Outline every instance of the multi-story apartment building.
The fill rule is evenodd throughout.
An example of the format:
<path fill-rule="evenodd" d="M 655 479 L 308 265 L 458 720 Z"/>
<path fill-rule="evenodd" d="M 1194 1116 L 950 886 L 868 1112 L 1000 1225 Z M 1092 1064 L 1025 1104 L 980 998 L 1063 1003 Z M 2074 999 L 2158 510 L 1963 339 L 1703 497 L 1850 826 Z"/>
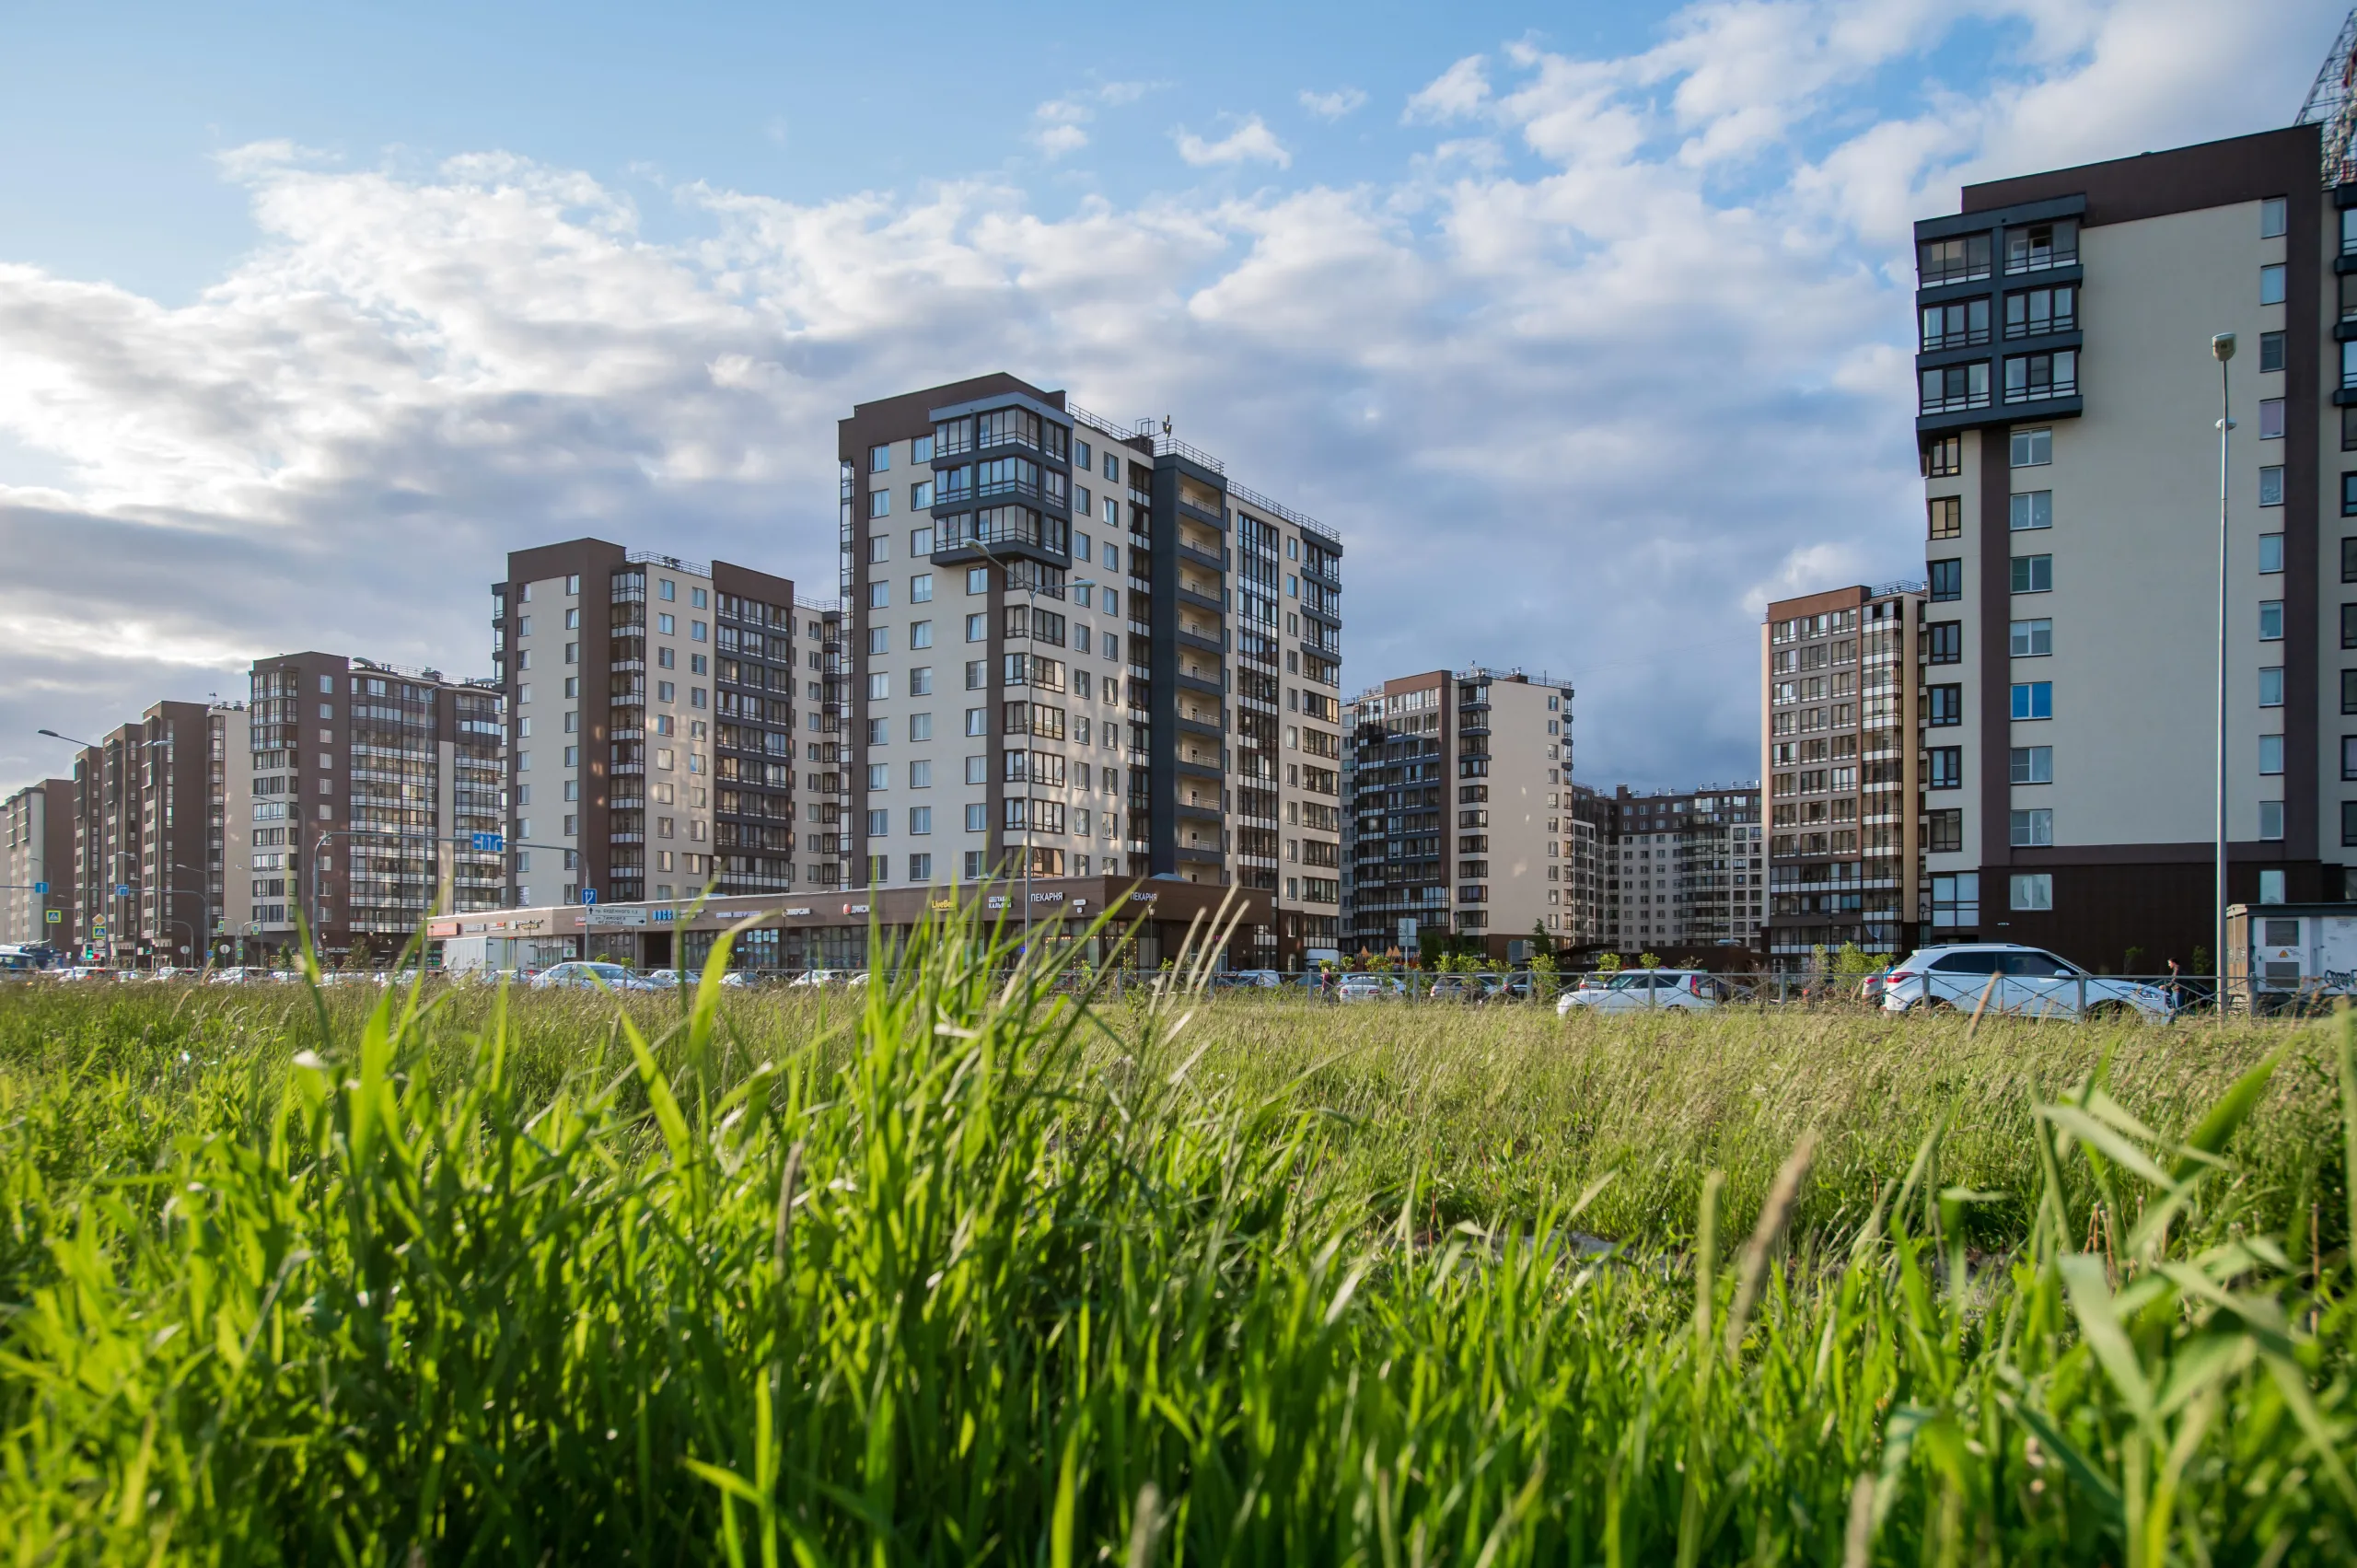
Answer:
<path fill-rule="evenodd" d="M 1125 430 L 1005 373 L 861 403 L 839 425 L 841 575 L 846 660 L 842 879 L 868 888 L 931 885 L 997 875 L 1164 877 L 1270 893 L 1274 926 L 1254 930 L 1247 958 L 1288 965 L 1337 949 L 1341 897 L 1341 540 L 1327 528 L 1227 478 L 1223 462 L 1145 422 Z"/>
<path fill-rule="evenodd" d="M 452 680 L 433 670 L 405 669 L 363 658 L 306 651 L 256 661 L 250 668 L 247 732 L 224 751 L 243 760 L 227 824 L 232 852 L 226 873 L 246 907 L 228 925 L 235 955 L 250 960 L 296 943 L 298 917 L 308 920 L 322 954 L 340 958 L 360 947 L 380 957 L 396 951 L 435 911 L 495 908 L 503 886 L 501 852 L 476 846 L 475 835 L 502 831 L 502 696 L 495 680 Z"/>
<path fill-rule="evenodd" d="M 1566 821 L 1570 844 L 1562 946 L 1577 948 L 1601 945 L 1606 929 L 1606 848 L 1611 830 L 1611 800 L 1592 786 L 1573 783 L 1565 796 Z"/>
<path fill-rule="evenodd" d="M 505 580 L 493 587 L 494 687 L 505 698 L 508 724 L 506 830 L 511 854 L 505 901 L 519 906 L 692 898 L 711 884 L 728 893 L 786 889 L 803 882 L 829 886 L 838 881 L 839 719 L 822 697 L 822 682 L 836 681 L 833 607 L 798 602 L 791 580 L 725 562 L 691 562 L 587 538 L 511 553 Z M 807 807 L 809 833 L 797 864 L 797 799 Z"/>
<path fill-rule="evenodd" d="M 2152 970 L 2212 946 L 2220 597 L 2219 434 L 2222 397 L 2233 420 L 2223 610 L 2228 898 L 2240 902 L 2341 897 L 2357 830 L 2357 203 L 2341 121 L 2325 145 L 2315 124 L 1965 187 L 1958 214 L 1918 222 L 1919 426 L 1927 499 L 1930 665 L 1922 714 L 1929 935 L 2047 945 L 2084 963 Z M 2221 366 L 2212 334 L 2233 334 L 2236 352 Z"/>
<path fill-rule="evenodd" d="M 1549 678 L 1478 668 L 1434 670 L 1387 680 L 1344 705 L 1349 751 L 1350 901 L 1344 947 L 1354 952 L 1416 951 L 1424 935 L 1474 939 L 1501 958 L 1518 958 L 1532 939 L 1555 944 L 1577 931 L 1576 831 L 1571 803 L 1573 687 Z"/>
<path fill-rule="evenodd" d="M 75 770 L 72 875 L 75 945 L 90 958 L 119 965 L 202 963 L 226 925 L 227 819 L 247 775 L 231 739 L 241 739 L 247 714 L 239 705 L 163 701 L 151 706 L 138 722 L 121 726 L 78 754 Z"/>
<path fill-rule="evenodd" d="M 69 949 L 73 941 L 74 877 L 73 867 L 74 783 L 67 779 L 50 779 L 21 788 L 0 803 L 0 944 L 42 945 Z"/>
<path fill-rule="evenodd" d="M 1762 751 L 1769 826 L 1769 955 L 1781 967 L 1794 967 L 1818 948 L 1854 944 L 1872 954 L 1903 955 L 1916 940 L 1922 897 L 1921 792 L 1927 764 L 1940 788 L 1958 786 L 1954 749 L 1936 749 L 1920 757 L 1914 741 L 1924 661 L 1953 665 L 1960 656 L 1954 622 L 1926 636 L 1924 585 L 1849 586 L 1770 604 L 1762 632 Z"/>
<path fill-rule="evenodd" d="M 1756 784 L 1678 791 L 1634 791 L 1622 784 L 1604 802 L 1608 815 L 1600 840 L 1605 863 L 1600 946 L 1618 952 L 1736 947 L 1757 952 L 1762 928 L 1764 872 L 1759 786 Z"/>

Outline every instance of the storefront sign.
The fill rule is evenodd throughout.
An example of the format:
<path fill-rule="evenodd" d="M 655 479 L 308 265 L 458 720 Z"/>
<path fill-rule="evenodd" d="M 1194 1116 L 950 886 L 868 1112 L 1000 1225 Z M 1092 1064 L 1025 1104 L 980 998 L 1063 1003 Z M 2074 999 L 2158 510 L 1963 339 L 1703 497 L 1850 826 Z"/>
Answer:
<path fill-rule="evenodd" d="M 586 908 L 586 925 L 591 928 L 643 927 L 648 924 L 650 912 L 643 906 L 590 905 Z"/>
<path fill-rule="evenodd" d="M 870 905 L 863 903 L 859 904 L 846 904 L 842 906 L 842 912 L 846 914 L 862 914 L 870 912 Z"/>

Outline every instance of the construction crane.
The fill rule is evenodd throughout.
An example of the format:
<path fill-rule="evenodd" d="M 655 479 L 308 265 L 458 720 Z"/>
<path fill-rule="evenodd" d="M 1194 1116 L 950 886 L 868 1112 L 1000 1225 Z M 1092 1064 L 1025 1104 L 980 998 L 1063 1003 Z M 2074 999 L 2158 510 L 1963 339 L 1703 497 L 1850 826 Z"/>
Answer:
<path fill-rule="evenodd" d="M 2322 125 L 2320 176 L 2327 189 L 2357 179 L 2357 163 L 2351 158 L 2351 132 L 2357 132 L 2357 9 L 2352 9 L 2343 23 L 2293 123 Z"/>

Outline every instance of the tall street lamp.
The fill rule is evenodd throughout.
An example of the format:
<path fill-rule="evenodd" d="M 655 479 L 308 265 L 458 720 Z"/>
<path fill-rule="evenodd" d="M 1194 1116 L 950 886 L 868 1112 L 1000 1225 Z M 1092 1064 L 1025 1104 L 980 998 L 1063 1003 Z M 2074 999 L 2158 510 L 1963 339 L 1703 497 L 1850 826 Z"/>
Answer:
<path fill-rule="evenodd" d="M 2222 1017 L 2226 1005 L 2224 977 L 2226 972 L 2228 843 L 2228 659 L 2227 621 L 2229 603 L 2228 459 L 2229 434 L 2234 425 L 2230 417 L 2228 365 L 2236 350 L 2234 333 L 2213 335 L 2210 348 L 2221 370 L 2221 416 L 2216 424 L 2219 433 L 2217 676 L 2215 829 L 2215 922 L 2213 957 L 2213 983 Z"/>

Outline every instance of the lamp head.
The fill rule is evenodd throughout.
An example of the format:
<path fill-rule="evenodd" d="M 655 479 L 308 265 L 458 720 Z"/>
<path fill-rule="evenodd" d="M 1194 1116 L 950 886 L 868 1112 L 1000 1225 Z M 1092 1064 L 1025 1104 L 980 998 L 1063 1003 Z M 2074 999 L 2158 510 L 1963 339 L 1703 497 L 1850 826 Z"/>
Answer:
<path fill-rule="evenodd" d="M 2211 341 L 2211 348 L 2213 357 L 2222 364 L 2233 359 L 2236 344 L 2235 333 L 2222 333 L 2214 335 Z"/>

